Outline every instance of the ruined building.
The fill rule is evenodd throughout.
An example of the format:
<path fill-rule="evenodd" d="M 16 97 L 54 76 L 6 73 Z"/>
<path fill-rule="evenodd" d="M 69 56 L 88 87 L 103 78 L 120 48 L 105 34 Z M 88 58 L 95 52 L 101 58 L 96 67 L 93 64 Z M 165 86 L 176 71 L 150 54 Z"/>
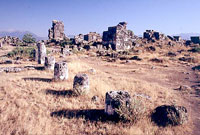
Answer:
<path fill-rule="evenodd" d="M 126 29 L 126 27 L 127 23 L 125 22 L 120 22 L 117 26 L 111 27 L 108 28 L 108 31 L 104 31 L 103 34 L 103 42 L 102 40 L 103 45 L 107 46 L 111 45 L 111 46 L 113 50 L 122 51 L 128 49 L 130 49 L 133 43 L 132 41 L 133 33 L 132 31 Z"/>
<path fill-rule="evenodd" d="M 173 36 L 174 40 L 177 41 L 181 41 L 181 37 L 179 36 Z"/>
<path fill-rule="evenodd" d="M 90 32 L 89 34 L 85 35 L 84 36 L 84 40 L 88 41 L 89 42 L 102 42 L 102 40 L 101 35 L 95 32 Z"/>
<path fill-rule="evenodd" d="M 160 34 L 160 33 L 153 30 L 145 30 L 147 31 L 143 33 L 143 38 L 149 40 L 157 40 L 164 39 L 164 34 Z"/>
<path fill-rule="evenodd" d="M 11 45 L 15 46 L 19 44 L 19 43 L 23 43 L 22 42 L 18 37 L 4 36 L 6 37 L 1 37 L 0 40 L 0 45 L 1 47 L 5 45 Z"/>
<path fill-rule="evenodd" d="M 62 21 L 53 20 L 52 22 L 52 26 L 50 30 L 49 28 L 49 32 L 48 36 L 50 40 L 53 39 L 57 41 L 63 40 L 65 38 L 64 29 L 64 25 Z"/>
<path fill-rule="evenodd" d="M 84 40 L 84 35 L 83 34 L 79 34 L 79 35 L 74 36 L 74 40 L 73 43 L 76 44 L 82 44 Z"/>

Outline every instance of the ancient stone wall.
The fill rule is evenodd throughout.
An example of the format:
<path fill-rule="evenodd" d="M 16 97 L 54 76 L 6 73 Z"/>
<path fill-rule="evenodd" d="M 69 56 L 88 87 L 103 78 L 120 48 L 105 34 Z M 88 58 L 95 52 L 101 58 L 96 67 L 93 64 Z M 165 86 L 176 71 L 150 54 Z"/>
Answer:
<path fill-rule="evenodd" d="M 110 44 L 113 50 L 122 51 L 128 49 L 130 49 L 132 45 L 133 41 L 132 43 L 133 32 L 126 29 L 126 27 L 127 23 L 125 22 L 120 22 L 117 26 L 111 27 L 108 28 L 108 31 L 104 31 L 103 34 L 103 43 L 105 46 L 109 46 L 109 44 Z"/>
<path fill-rule="evenodd" d="M 0 38 L 0 44 L 1 46 L 6 45 L 14 45 L 14 46 L 21 42 L 22 42 L 19 38 L 15 37 L 7 36 Z"/>
<path fill-rule="evenodd" d="M 102 42 L 102 38 L 100 34 L 95 32 L 90 32 L 89 34 L 85 35 L 84 36 L 84 40 L 88 41 L 89 42 Z"/>
<path fill-rule="evenodd" d="M 64 25 L 62 21 L 53 20 L 52 22 L 52 26 L 50 30 L 49 28 L 49 34 L 48 35 L 49 39 L 59 40 L 57 41 L 62 40 L 65 38 L 64 29 Z"/>
<path fill-rule="evenodd" d="M 145 30 L 147 31 L 143 33 L 143 38 L 149 40 L 160 40 L 165 38 L 164 34 L 162 34 L 153 30 Z"/>

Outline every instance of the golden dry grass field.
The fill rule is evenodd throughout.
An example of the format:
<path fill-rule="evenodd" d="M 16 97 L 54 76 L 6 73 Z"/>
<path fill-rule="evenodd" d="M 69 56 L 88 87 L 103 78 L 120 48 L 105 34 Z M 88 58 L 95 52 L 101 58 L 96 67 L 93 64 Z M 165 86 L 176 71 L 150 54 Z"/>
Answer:
<path fill-rule="evenodd" d="M 5 135 L 78 135 L 99 135 L 103 134 L 112 135 L 188 135 L 198 133 L 197 128 L 199 120 L 197 101 L 200 101 L 194 95 L 195 90 L 185 93 L 175 90 L 181 85 L 195 85 L 194 81 L 198 81 L 195 75 L 199 75 L 199 72 L 194 72 L 191 68 L 200 63 L 194 63 L 180 62 L 178 58 L 188 54 L 200 60 L 200 53 L 194 53 L 184 52 L 172 59 L 164 55 L 169 51 L 176 51 L 180 49 L 188 49 L 185 47 L 177 47 L 170 50 L 158 50 L 152 53 L 144 51 L 137 55 L 143 59 L 142 61 L 134 61 L 128 62 L 124 61 L 108 62 L 100 58 L 91 56 L 90 52 L 83 54 L 73 55 L 62 58 L 55 54 L 56 61 L 66 60 L 68 64 L 69 74 L 69 80 L 62 82 L 52 82 L 48 80 L 53 79 L 53 71 L 37 70 L 28 70 L 17 73 L 0 73 L 0 134 Z M 143 95 L 143 97 L 137 96 L 138 100 L 142 100 L 146 109 L 144 116 L 137 122 L 131 125 L 122 123 L 115 123 L 111 121 L 106 121 L 96 120 L 102 112 L 105 106 L 105 93 L 111 90 L 127 90 L 132 96 Z M 187 108 L 189 115 L 189 120 L 186 124 L 179 126 L 162 128 L 152 122 L 150 117 L 151 113 L 156 107 L 164 104 L 171 105 L 181 105 Z M 90 81 L 90 94 L 78 97 L 73 97 L 67 94 L 73 87 L 73 79 L 76 73 L 88 73 Z M 21 67 L 26 66 L 43 66 L 31 61 L 22 61 L 22 64 L 1 64 L 0 67 L 17 66 Z M 164 63 L 155 63 L 150 61 L 151 58 L 156 58 L 163 59 Z M 13 48 L 0 49 L 0 55 L 5 54 Z M 98 96 L 100 99 L 94 102 L 90 99 L 94 96 Z"/>

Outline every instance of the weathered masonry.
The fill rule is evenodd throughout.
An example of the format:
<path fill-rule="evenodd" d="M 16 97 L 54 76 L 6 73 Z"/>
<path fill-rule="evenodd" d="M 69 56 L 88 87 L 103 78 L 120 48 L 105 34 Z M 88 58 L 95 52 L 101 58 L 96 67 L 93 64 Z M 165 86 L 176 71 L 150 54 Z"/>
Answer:
<path fill-rule="evenodd" d="M 108 31 L 104 31 L 103 34 L 103 42 L 101 42 L 105 45 L 103 46 L 106 46 L 108 47 L 110 44 L 113 50 L 122 51 L 128 49 L 130 49 L 133 43 L 132 41 L 133 33 L 132 31 L 126 29 L 127 23 L 125 22 L 121 22 L 116 26 L 112 27 L 108 27 Z"/>
<path fill-rule="evenodd" d="M 48 35 L 49 39 L 59 40 L 57 41 L 62 40 L 65 38 L 64 29 L 64 25 L 62 21 L 53 20 L 52 22 L 52 26 L 49 30 L 49 34 Z"/>

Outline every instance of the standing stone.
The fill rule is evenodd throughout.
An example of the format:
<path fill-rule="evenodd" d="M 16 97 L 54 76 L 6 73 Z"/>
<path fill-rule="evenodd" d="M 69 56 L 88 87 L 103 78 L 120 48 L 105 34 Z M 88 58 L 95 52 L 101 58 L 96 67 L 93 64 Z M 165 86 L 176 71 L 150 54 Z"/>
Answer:
<path fill-rule="evenodd" d="M 76 95 L 82 95 L 86 94 L 90 91 L 90 87 L 89 84 L 90 84 L 88 75 L 86 74 L 78 74 L 74 77 L 73 90 Z"/>
<path fill-rule="evenodd" d="M 54 72 L 54 80 L 57 81 L 63 81 L 68 79 L 68 70 L 67 63 L 65 62 L 57 62 L 55 63 Z"/>
<path fill-rule="evenodd" d="M 73 86 L 73 90 L 76 95 L 80 95 L 87 94 L 89 91 L 90 90 L 89 85 L 89 78 L 87 74 L 77 74 L 74 78 Z"/>
<path fill-rule="evenodd" d="M 38 50 L 38 64 L 44 64 L 45 63 L 46 51 L 46 47 L 44 43 L 42 42 L 43 43 L 39 43 L 37 44 Z"/>
<path fill-rule="evenodd" d="M 3 43 L 1 41 L 0 44 L 0 48 L 3 47 Z"/>
<path fill-rule="evenodd" d="M 117 110 L 121 109 L 119 108 L 125 108 L 123 107 L 129 108 L 131 101 L 131 99 L 129 93 L 125 91 L 109 91 L 111 92 L 107 92 L 106 94 L 105 105 L 106 103 L 105 109 L 105 113 L 110 116 L 116 116 L 118 117 L 120 115 Z"/>
<path fill-rule="evenodd" d="M 51 56 L 47 56 L 49 57 L 45 57 L 45 69 L 52 70 L 54 70 L 55 62 L 55 57 Z"/>

